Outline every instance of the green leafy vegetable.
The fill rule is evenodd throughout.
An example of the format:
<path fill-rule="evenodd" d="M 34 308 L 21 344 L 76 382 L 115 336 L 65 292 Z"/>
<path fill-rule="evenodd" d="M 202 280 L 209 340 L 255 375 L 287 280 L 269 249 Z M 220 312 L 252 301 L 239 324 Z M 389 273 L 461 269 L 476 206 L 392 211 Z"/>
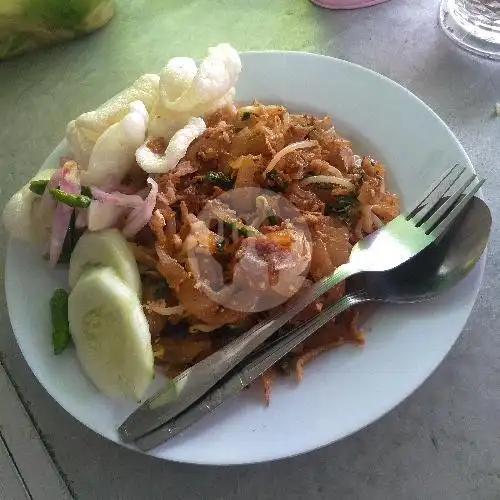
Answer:
<path fill-rule="evenodd" d="M 224 173 L 215 171 L 209 171 L 203 178 L 213 184 L 218 186 L 225 190 L 233 188 L 233 180 L 228 177 Z"/>
<path fill-rule="evenodd" d="M 215 246 L 216 246 L 217 251 L 220 253 L 224 253 L 225 251 L 225 239 L 223 238 L 219 238 L 216 242 Z"/>
<path fill-rule="evenodd" d="M 241 118 L 242 121 L 245 121 L 251 118 L 251 113 L 248 111 L 246 111 L 242 113 Z"/>
<path fill-rule="evenodd" d="M 63 352 L 70 342 L 71 338 L 68 316 L 68 293 L 63 289 L 57 289 L 54 292 L 50 300 L 50 306 L 52 325 L 52 336 L 53 352 L 57 355 Z"/>
<path fill-rule="evenodd" d="M 169 290 L 168 284 L 164 281 L 161 281 L 155 290 L 154 295 L 156 299 L 166 298 L 165 297 Z"/>
<path fill-rule="evenodd" d="M 346 216 L 355 205 L 357 205 L 358 201 L 356 197 L 351 195 L 338 195 L 333 202 L 327 203 L 324 211 L 325 215 L 330 215 L 334 214 Z"/>
<path fill-rule="evenodd" d="M 278 173 L 275 169 L 272 170 L 268 172 L 267 171 L 266 178 L 274 185 L 269 188 L 274 191 L 281 192 L 285 191 L 287 187 L 287 183 L 281 179 Z"/>
<path fill-rule="evenodd" d="M 224 226 L 232 231 L 237 231 L 238 235 L 245 237 L 249 237 L 258 235 L 257 234 L 257 233 L 250 228 L 235 221 L 234 222 L 228 221 L 223 221 Z"/>
<path fill-rule="evenodd" d="M 272 210 L 271 212 L 267 217 L 267 218 L 269 225 L 273 226 L 278 225 L 278 220 L 276 216 Z"/>
<path fill-rule="evenodd" d="M 87 208 L 90 204 L 92 200 L 91 198 L 85 195 L 81 194 L 73 194 L 67 193 L 59 189 L 54 188 L 49 190 L 54 199 L 71 207 L 78 208 Z"/>

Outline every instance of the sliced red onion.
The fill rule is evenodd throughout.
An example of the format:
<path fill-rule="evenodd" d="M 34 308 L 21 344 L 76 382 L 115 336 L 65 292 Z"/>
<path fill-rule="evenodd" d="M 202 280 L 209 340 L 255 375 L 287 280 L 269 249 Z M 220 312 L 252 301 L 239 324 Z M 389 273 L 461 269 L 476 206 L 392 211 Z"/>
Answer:
<path fill-rule="evenodd" d="M 78 229 L 82 229 L 87 227 L 88 225 L 88 214 L 87 209 L 76 209 L 76 214 L 75 227 Z"/>
<path fill-rule="evenodd" d="M 59 259 L 70 222 L 73 208 L 63 203 L 57 203 L 52 220 L 51 236 L 49 252 L 49 262 L 52 267 L 56 265 Z M 71 194 L 80 194 L 81 188 L 78 176 L 78 172 L 76 163 L 67 166 L 67 164 L 63 167 L 61 177 L 59 181 L 59 187 L 64 191 Z"/>
<path fill-rule="evenodd" d="M 39 203 L 37 215 L 40 220 L 44 220 L 48 214 L 52 213 L 56 204 L 56 202 L 48 190 L 59 186 L 61 179 L 63 175 L 63 170 L 62 168 L 55 171 L 51 177 L 45 190 L 41 198 Z"/>
<path fill-rule="evenodd" d="M 131 238 L 137 234 L 148 223 L 152 216 L 152 214 L 156 204 L 156 200 L 158 192 L 158 184 L 152 178 L 148 178 L 146 182 L 151 186 L 151 190 L 141 206 L 134 209 L 129 215 L 124 228 L 123 229 L 123 233 L 126 238 Z"/>
<path fill-rule="evenodd" d="M 71 163 L 67 163 L 63 168 L 62 177 L 59 184 L 59 188 L 63 191 L 70 194 L 80 194 L 81 190 L 81 186 L 78 173 L 77 164 L 73 162 Z"/>
<path fill-rule="evenodd" d="M 123 184 L 118 186 L 117 191 L 123 194 L 131 195 L 137 193 L 137 189 L 133 186 L 127 185 L 123 185 Z"/>
<path fill-rule="evenodd" d="M 108 202 L 120 207 L 137 208 L 141 206 L 145 202 L 140 196 L 131 194 L 124 194 L 117 191 L 110 193 L 102 190 L 96 187 L 91 187 L 91 191 L 94 199 L 101 202 Z"/>
<path fill-rule="evenodd" d="M 58 203 L 55 210 L 53 217 L 51 233 L 51 238 L 49 252 L 49 262 L 52 267 L 56 265 L 60 257 L 65 238 L 68 230 L 73 208 L 61 203 Z"/>

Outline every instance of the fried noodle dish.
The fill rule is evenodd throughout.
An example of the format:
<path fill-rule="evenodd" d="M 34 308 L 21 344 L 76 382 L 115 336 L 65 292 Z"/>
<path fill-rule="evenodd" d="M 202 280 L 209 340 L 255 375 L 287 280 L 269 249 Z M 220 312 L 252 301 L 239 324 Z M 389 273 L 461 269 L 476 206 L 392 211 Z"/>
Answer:
<path fill-rule="evenodd" d="M 252 312 L 252 304 L 244 311 L 226 307 L 206 293 L 187 253 L 196 247 L 201 255 L 214 257 L 224 270 L 224 284 L 242 278 L 233 275 L 235 264 L 245 259 L 256 267 L 255 276 L 279 266 L 296 269 L 306 259 L 307 274 L 296 292 L 300 293 L 347 261 L 353 244 L 399 214 L 398 197 L 385 189 L 385 170 L 382 164 L 368 156 L 362 158 L 354 154 L 351 143 L 336 133 L 329 118 L 290 113 L 284 106 L 256 103 L 239 107 L 229 105 L 206 118 L 207 130 L 189 146 L 185 156 L 172 171 L 155 177 L 159 187 L 156 206 L 149 224 L 136 236 L 134 250 L 143 283 L 143 306 L 151 332 L 155 362 L 169 377 L 173 377 L 217 350 L 240 333 L 286 306 L 285 302 L 269 310 Z M 255 187 L 282 195 L 295 207 L 310 231 L 310 249 L 291 245 L 295 236 L 293 225 L 269 211 L 263 216 L 258 231 L 234 215 L 234 211 L 218 201 L 226 191 Z M 346 343 L 363 344 L 363 335 L 356 325 L 357 310 L 348 310 L 322 328 L 261 377 L 268 403 L 272 379 L 280 372 L 294 372 L 300 381 L 304 365 L 322 353 Z M 294 319 L 296 323 L 317 314 L 326 304 L 337 300 L 344 294 L 344 283 L 328 292 Z M 152 138 L 146 146 L 160 155 L 166 148 L 164 140 Z M 246 268 L 246 285 L 258 296 L 260 281 L 252 283 L 252 270 Z M 212 204 L 212 218 L 200 220 L 197 215 Z M 240 200 L 254 203 L 255 207 L 269 205 L 264 195 L 255 200 Z M 223 232 L 217 231 L 223 222 Z"/>

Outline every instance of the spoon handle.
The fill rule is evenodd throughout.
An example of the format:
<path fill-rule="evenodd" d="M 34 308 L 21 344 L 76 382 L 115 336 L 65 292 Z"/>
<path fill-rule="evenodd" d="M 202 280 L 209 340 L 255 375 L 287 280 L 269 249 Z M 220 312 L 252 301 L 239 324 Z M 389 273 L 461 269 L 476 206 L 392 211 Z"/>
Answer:
<path fill-rule="evenodd" d="M 302 326 L 296 328 L 286 335 L 277 339 L 242 363 L 218 384 L 199 399 L 195 403 L 182 413 L 173 418 L 160 427 L 136 440 L 135 444 L 140 450 L 147 451 L 156 447 L 179 434 L 204 416 L 211 412 L 227 399 L 237 394 L 250 384 L 292 350 L 329 321 L 342 312 L 357 304 L 369 301 L 363 293 L 356 292 L 345 296 L 336 302 L 327 306 L 324 310 Z"/>
<path fill-rule="evenodd" d="M 206 393 L 229 372 L 247 357 L 284 325 L 311 303 L 332 288 L 349 277 L 359 272 L 358 268 L 353 266 L 348 263 L 338 267 L 335 272 L 314 284 L 307 292 L 292 302 L 285 311 L 270 318 L 258 324 L 238 337 L 221 349 L 186 370 L 147 400 L 128 417 L 118 430 L 119 435 L 124 442 L 131 442 L 135 440 L 177 416 Z"/>

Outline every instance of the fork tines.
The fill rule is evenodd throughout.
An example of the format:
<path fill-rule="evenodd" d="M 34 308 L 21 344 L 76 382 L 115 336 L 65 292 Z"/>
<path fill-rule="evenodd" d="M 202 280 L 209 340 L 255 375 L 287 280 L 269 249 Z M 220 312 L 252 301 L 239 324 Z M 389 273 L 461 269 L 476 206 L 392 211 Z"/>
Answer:
<path fill-rule="evenodd" d="M 484 182 L 484 179 L 478 179 L 476 173 L 470 174 L 465 167 L 461 167 L 456 164 L 445 172 L 429 189 L 424 195 L 422 199 L 416 204 L 415 208 L 408 213 L 405 218 L 409 221 L 413 222 L 416 227 L 421 227 L 426 233 L 434 238 L 438 238 L 449 226 L 480 188 Z"/>

